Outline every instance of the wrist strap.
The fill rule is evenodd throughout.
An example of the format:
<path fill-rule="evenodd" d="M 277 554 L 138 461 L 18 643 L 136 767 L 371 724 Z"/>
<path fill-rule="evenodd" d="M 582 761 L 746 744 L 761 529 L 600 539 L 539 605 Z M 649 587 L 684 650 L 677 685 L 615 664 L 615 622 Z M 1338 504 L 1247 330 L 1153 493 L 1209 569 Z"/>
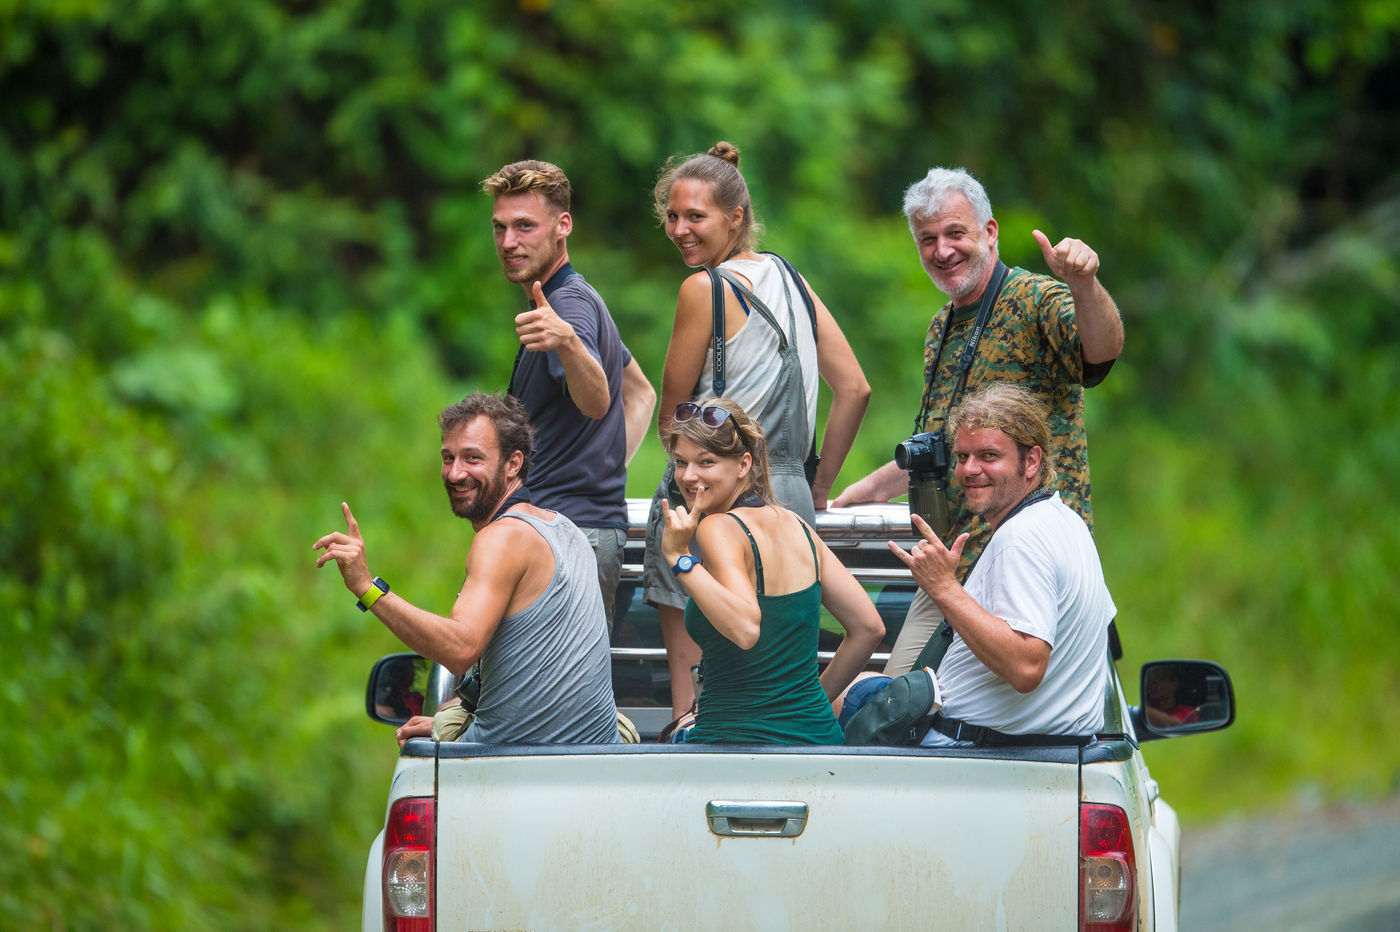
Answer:
<path fill-rule="evenodd" d="M 374 577 L 370 588 L 357 601 L 357 606 L 361 612 L 366 612 L 384 594 L 390 591 L 389 585 L 381 577 Z"/>

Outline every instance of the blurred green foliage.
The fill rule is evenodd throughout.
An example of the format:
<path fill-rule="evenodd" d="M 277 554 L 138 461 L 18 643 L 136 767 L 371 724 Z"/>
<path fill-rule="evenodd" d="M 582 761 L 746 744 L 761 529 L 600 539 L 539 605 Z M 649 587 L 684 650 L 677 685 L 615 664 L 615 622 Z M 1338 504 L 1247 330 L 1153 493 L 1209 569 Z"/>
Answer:
<path fill-rule="evenodd" d="M 1129 350 L 1090 402 L 1098 532 L 1127 650 L 1125 676 L 1153 656 L 1213 656 L 1236 674 L 1241 716 L 1230 732 L 1149 748 L 1154 773 L 1188 818 L 1289 801 L 1300 788 L 1333 796 L 1392 791 L 1400 749 L 1363 739 L 1400 725 L 1382 690 L 1400 679 L 1394 612 L 1400 533 L 1383 516 L 1385 489 L 1400 465 L 1395 308 L 1400 297 L 1400 7 L 1386 0 L 1189 4 L 976 4 L 968 0 L 680 5 L 634 0 L 445 3 L 11 0 L 0 4 L 0 564 L 3 746 L 0 925 L 33 928 L 340 928 L 354 924 L 365 853 L 381 816 L 394 745 L 361 715 L 362 676 L 395 639 L 352 609 L 334 572 L 316 573 L 310 543 L 340 524 L 339 501 L 355 506 L 376 570 L 425 608 L 450 606 L 470 532 L 442 508 L 432 450 L 437 410 L 469 389 L 501 387 L 509 373 L 520 294 L 499 276 L 478 179 L 520 156 L 558 161 L 576 182 L 573 259 L 605 296 L 631 349 L 658 383 L 682 267 L 651 217 L 651 186 L 665 158 L 734 140 L 773 248 L 791 257 L 838 315 L 876 391 L 846 479 L 883 462 L 917 407 L 921 335 L 940 300 L 919 268 L 898 208 L 901 190 L 933 164 L 966 164 L 989 186 L 1008 262 L 1043 269 L 1030 229 L 1089 241 L 1126 316 Z M 650 443 L 632 464 L 630 493 L 649 495 L 663 457 Z"/>

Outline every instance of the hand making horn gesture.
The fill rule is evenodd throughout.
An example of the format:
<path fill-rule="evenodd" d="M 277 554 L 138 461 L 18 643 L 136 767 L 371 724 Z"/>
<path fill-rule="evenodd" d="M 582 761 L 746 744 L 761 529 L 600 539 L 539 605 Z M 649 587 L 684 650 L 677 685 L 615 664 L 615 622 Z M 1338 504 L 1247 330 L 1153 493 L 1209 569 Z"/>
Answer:
<path fill-rule="evenodd" d="M 699 524 L 705 513 L 705 506 L 710 494 L 710 488 L 700 487 L 696 491 L 694 500 L 690 506 L 681 505 L 673 509 L 668 501 L 663 501 L 663 515 L 662 554 L 668 563 L 673 564 L 683 554 L 688 553 Z"/>
<path fill-rule="evenodd" d="M 923 537 L 907 552 L 892 540 L 888 542 L 889 549 L 910 568 L 915 582 L 929 594 L 956 581 L 956 572 L 969 534 L 963 532 L 954 542 L 951 548 L 946 547 L 923 518 L 916 514 L 911 516 L 916 528 Z"/>

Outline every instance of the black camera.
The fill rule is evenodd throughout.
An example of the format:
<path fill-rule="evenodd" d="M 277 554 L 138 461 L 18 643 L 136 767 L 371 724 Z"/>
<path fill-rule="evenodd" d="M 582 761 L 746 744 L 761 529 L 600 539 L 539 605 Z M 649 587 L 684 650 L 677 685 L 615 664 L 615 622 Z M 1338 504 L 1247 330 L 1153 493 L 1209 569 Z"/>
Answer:
<path fill-rule="evenodd" d="M 921 479 L 940 478 L 946 480 L 949 464 L 947 445 L 942 433 L 930 432 L 921 432 L 898 444 L 895 449 L 894 457 L 897 466 L 913 474 L 918 473 Z"/>
<path fill-rule="evenodd" d="M 947 442 L 942 432 L 920 432 L 895 447 L 894 458 L 897 466 L 908 472 L 910 513 L 919 515 L 927 522 L 940 539 L 946 539 L 950 526 L 950 518 L 946 493 L 950 461 Z"/>

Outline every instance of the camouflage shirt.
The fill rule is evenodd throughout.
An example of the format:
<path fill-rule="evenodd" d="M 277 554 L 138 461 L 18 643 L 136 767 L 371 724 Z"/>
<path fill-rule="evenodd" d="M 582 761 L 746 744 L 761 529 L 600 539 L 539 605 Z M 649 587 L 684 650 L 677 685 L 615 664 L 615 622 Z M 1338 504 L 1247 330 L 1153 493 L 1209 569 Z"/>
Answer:
<path fill-rule="evenodd" d="M 1068 286 L 1053 278 L 1014 267 L 1008 273 L 971 366 L 961 398 L 996 380 L 1016 383 L 1037 395 L 1049 407 L 1051 439 L 1057 476 L 1056 483 L 1064 502 L 1081 515 L 1092 530 L 1087 439 L 1083 419 L 1083 387 L 1101 382 L 1110 364 L 1085 367 L 1073 304 Z M 926 392 L 930 398 L 929 413 L 920 429 L 937 430 L 943 427 L 958 378 L 958 360 L 976 323 L 977 305 L 953 309 L 951 303 L 941 308 L 930 323 L 924 352 Z M 990 526 L 967 510 L 964 495 L 950 478 L 948 493 L 951 526 L 949 541 L 966 531 L 972 535 L 964 551 L 963 573 L 983 550 L 990 536 Z M 948 333 L 940 355 L 939 348 L 945 325 Z"/>

